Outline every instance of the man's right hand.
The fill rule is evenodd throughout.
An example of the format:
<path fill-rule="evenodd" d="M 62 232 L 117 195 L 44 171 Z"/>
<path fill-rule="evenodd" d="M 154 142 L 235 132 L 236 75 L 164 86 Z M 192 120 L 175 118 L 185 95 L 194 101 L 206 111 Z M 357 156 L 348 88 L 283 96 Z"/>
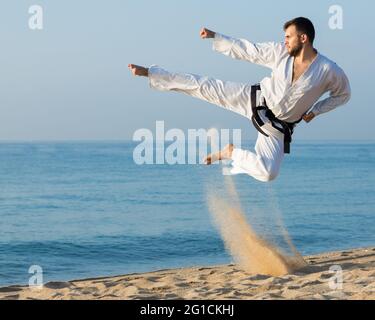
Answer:
<path fill-rule="evenodd" d="M 215 36 L 215 32 L 205 28 L 202 28 L 200 32 L 200 37 L 203 39 L 214 38 Z"/>
<path fill-rule="evenodd" d="M 128 67 L 134 76 L 143 76 L 148 77 L 148 71 L 149 69 L 138 65 L 132 64 L 128 64 Z"/>
<path fill-rule="evenodd" d="M 313 119 L 315 118 L 315 114 L 313 112 L 309 112 L 308 114 L 303 115 L 303 117 L 302 117 L 304 121 L 308 123 Z"/>

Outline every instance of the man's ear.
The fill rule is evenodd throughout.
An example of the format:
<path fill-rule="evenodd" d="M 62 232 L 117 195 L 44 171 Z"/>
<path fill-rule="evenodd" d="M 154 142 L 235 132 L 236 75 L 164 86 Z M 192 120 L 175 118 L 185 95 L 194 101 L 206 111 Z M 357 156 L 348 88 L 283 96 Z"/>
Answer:
<path fill-rule="evenodd" d="M 301 42 L 303 43 L 307 43 L 308 42 L 308 38 L 306 34 L 301 34 Z"/>

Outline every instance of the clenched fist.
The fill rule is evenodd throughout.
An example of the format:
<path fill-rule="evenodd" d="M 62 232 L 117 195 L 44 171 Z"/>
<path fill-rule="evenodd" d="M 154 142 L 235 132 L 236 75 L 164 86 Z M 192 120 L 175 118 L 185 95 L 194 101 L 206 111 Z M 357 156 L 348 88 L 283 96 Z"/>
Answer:
<path fill-rule="evenodd" d="M 315 114 L 313 112 L 309 112 L 308 114 L 303 115 L 303 120 L 308 123 L 309 122 L 315 117 Z"/>
<path fill-rule="evenodd" d="M 212 31 L 208 29 L 204 28 L 202 28 L 200 32 L 200 37 L 203 39 L 214 38 L 215 36 L 215 32 Z"/>
<path fill-rule="evenodd" d="M 133 75 L 137 76 L 141 76 L 148 77 L 148 68 L 143 67 L 138 65 L 132 64 L 128 64 L 128 68 L 129 68 Z"/>

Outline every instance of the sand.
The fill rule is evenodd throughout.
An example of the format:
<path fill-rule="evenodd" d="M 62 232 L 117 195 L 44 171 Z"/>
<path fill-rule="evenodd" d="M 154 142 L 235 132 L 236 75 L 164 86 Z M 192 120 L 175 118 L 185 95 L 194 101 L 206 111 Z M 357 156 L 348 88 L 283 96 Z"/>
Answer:
<path fill-rule="evenodd" d="M 195 300 L 204 299 L 235 299 L 341 299 L 375 300 L 375 247 L 327 253 L 304 257 L 307 265 L 301 269 L 282 276 L 274 276 L 248 273 L 234 264 L 205 267 L 198 267 L 164 270 L 152 272 L 93 279 L 77 280 L 66 282 L 47 282 L 42 289 L 32 289 L 26 286 L 12 286 L 0 288 L 0 299 L 144 299 L 191 299 Z M 329 268 L 337 269 L 337 265 L 342 268 L 342 283 L 340 279 L 340 274 L 334 274 Z M 334 281 L 333 275 L 338 276 L 338 281 Z"/>

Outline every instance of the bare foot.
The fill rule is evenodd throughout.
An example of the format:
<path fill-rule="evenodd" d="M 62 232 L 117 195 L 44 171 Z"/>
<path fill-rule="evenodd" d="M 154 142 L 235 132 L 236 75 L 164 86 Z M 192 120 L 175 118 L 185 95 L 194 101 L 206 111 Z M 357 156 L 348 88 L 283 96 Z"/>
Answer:
<path fill-rule="evenodd" d="M 208 165 L 220 160 L 231 159 L 232 154 L 234 147 L 234 145 L 232 144 L 228 144 L 228 145 L 221 150 L 221 151 L 211 154 L 210 154 L 204 159 L 204 163 Z"/>
<path fill-rule="evenodd" d="M 132 64 L 129 64 L 128 66 L 131 71 L 133 75 L 138 76 L 143 76 L 148 77 L 148 68 L 147 68 L 140 66 Z"/>

